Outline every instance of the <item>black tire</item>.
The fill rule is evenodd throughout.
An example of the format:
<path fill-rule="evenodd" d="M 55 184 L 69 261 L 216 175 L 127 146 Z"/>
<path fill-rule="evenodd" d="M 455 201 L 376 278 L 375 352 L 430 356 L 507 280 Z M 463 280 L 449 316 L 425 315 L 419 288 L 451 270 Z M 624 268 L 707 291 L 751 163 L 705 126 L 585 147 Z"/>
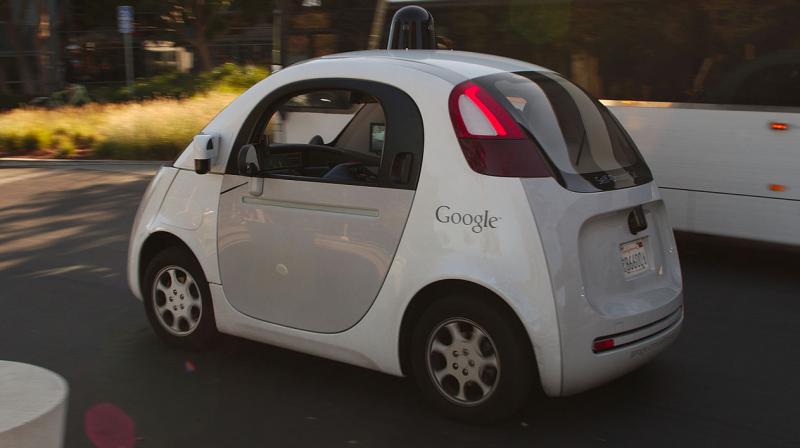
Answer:
<path fill-rule="evenodd" d="M 182 348 L 197 349 L 208 348 L 218 337 L 209 286 L 202 269 L 193 254 L 181 247 L 169 247 L 155 255 L 146 267 L 142 285 L 142 291 L 147 317 L 156 334 L 168 344 Z M 188 286 L 182 285 L 185 290 L 175 289 L 176 293 L 168 298 L 156 290 L 156 276 L 161 273 L 160 278 L 167 280 L 170 270 L 176 275 L 180 286 L 181 269 L 190 275 L 183 277 Z M 185 305 L 187 315 L 177 318 L 185 320 L 187 332 L 183 335 L 179 323 L 184 323 L 174 317 L 179 311 L 173 312 L 167 308 L 171 307 L 172 303 Z M 170 330 L 167 325 L 168 319 L 158 316 L 157 309 L 164 309 L 163 316 L 167 313 L 173 316 L 176 328 Z M 165 308 L 157 303 L 166 304 L 170 298 L 175 299 Z M 196 287 L 190 288 L 193 283 Z M 201 306 L 197 307 L 198 302 Z"/>
<path fill-rule="evenodd" d="M 489 424 L 509 418 L 526 402 L 534 379 L 534 356 L 528 337 L 515 315 L 507 309 L 496 304 L 479 292 L 467 290 L 451 293 L 432 303 L 424 312 L 414 328 L 410 349 L 413 375 L 423 395 L 438 409 L 450 418 L 475 424 Z M 479 350 L 485 353 L 466 353 L 453 358 L 459 350 L 454 350 L 441 368 L 444 358 L 438 350 L 431 351 L 431 343 L 439 343 L 452 334 L 453 324 L 461 330 L 461 335 L 478 335 L 479 340 L 488 339 L 490 346 L 478 342 Z M 481 367 L 491 356 L 490 345 L 494 349 L 497 366 L 492 372 L 493 366 L 489 363 Z M 488 393 L 483 394 L 484 388 L 476 388 L 477 382 L 492 385 Z M 456 390 L 464 392 L 463 401 L 459 401 L 453 394 Z M 470 375 L 478 375 L 475 381 L 471 381 L 467 372 L 471 365 Z M 470 323 L 477 324 L 477 330 L 469 331 Z M 444 376 L 437 382 L 434 372 Z M 458 345 L 446 345 L 450 350 Z"/>

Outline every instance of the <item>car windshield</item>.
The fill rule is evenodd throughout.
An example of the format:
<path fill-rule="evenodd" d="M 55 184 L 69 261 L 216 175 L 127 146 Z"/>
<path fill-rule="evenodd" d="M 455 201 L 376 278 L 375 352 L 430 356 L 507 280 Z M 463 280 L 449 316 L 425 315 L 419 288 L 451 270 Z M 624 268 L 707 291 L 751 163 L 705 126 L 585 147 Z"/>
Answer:
<path fill-rule="evenodd" d="M 492 93 L 541 146 L 568 188 L 579 191 L 607 190 L 632 186 L 649 182 L 652 178 L 634 143 L 609 111 L 580 88 L 557 74 L 548 72 L 522 72 L 491 75 L 474 80 Z"/>

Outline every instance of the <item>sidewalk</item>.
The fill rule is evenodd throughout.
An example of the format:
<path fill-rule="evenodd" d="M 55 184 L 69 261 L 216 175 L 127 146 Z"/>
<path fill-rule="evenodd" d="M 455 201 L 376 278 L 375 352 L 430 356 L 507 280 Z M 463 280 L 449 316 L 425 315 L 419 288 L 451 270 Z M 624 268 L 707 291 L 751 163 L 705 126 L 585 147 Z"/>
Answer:
<path fill-rule="evenodd" d="M 130 173 L 137 172 L 144 174 L 151 174 L 156 172 L 159 167 L 172 164 L 172 161 L 149 161 L 127 160 L 81 160 L 59 159 L 14 158 L 0 158 L 0 168 L 49 168 L 72 169 L 82 169 L 106 171 L 114 171 Z"/>

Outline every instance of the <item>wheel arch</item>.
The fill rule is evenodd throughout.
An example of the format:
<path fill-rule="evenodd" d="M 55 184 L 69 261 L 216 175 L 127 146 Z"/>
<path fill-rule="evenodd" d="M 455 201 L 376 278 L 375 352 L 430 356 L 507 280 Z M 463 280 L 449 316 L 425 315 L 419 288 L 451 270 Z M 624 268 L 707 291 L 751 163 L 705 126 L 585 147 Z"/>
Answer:
<path fill-rule="evenodd" d="M 139 251 L 139 264 L 137 269 L 139 285 L 141 286 L 147 266 L 156 254 L 169 247 L 180 247 L 185 250 L 197 260 L 199 260 L 197 256 L 188 245 L 180 238 L 174 234 L 166 231 L 156 231 L 149 235 L 143 243 Z"/>
<path fill-rule="evenodd" d="M 402 375 L 409 376 L 411 371 L 409 347 L 411 343 L 411 338 L 415 324 L 430 305 L 447 293 L 454 291 L 467 291 L 472 293 L 502 310 L 521 333 L 527 343 L 527 349 L 535 361 L 536 357 L 530 336 L 519 316 L 509 303 L 494 291 L 482 285 L 467 280 L 453 279 L 446 279 L 437 281 L 427 285 L 418 291 L 410 301 L 406 308 L 401 321 L 398 342 L 398 353 Z"/>

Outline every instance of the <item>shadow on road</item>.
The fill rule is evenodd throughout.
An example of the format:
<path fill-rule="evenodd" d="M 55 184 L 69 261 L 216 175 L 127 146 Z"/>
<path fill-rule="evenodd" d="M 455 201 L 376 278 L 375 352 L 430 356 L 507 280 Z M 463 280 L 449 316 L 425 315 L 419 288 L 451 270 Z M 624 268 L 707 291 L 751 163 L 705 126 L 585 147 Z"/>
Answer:
<path fill-rule="evenodd" d="M 392 447 L 433 446 L 483 447 L 578 446 L 677 446 L 681 445 L 786 446 L 800 442 L 796 421 L 797 373 L 800 363 L 790 347 L 797 347 L 800 315 L 796 253 L 763 247 L 742 248 L 727 241 L 680 236 L 680 248 L 686 286 L 686 324 L 679 340 L 647 366 L 606 386 L 572 397 L 556 399 L 535 395 L 522 413 L 507 423 L 492 427 L 468 426 L 442 418 L 424 404 L 411 381 L 227 336 L 213 351 L 188 352 L 162 345 L 148 327 L 141 305 L 127 290 L 124 270 L 129 229 L 147 178 L 120 178 L 118 174 L 55 172 L 32 185 L 18 185 L 0 200 L 0 357 L 41 365 L 64 375 L 71 385 L 66 447 L 92 447 L 84 432 L 84 412 L 98 403 L 113 403 L 133 419 L 138 447 L 238 447 L 261 446 L 296 447 L 359 446 Z"/>
<path fill-rule="evenodd" d="M 143 177 L 129 177 L 122 183 L 113 176 L 82 171 L 80 177 L 68 171 L 55 171 L 52 175 L 35 181 L 45 187 L 40 191 L 24 191 L 16 200 L 2 199 L 0 203 L 0 274 L 4 278 L 39 279 L 47 276 L 68 274 L 72 278 L 114 287 L 124 286 L 119 280 L 125 276 L 124 266 L 128 235 L 134 214 L 148 179 Z M 109 257 L 109 252 L 118 256 Z"/>

